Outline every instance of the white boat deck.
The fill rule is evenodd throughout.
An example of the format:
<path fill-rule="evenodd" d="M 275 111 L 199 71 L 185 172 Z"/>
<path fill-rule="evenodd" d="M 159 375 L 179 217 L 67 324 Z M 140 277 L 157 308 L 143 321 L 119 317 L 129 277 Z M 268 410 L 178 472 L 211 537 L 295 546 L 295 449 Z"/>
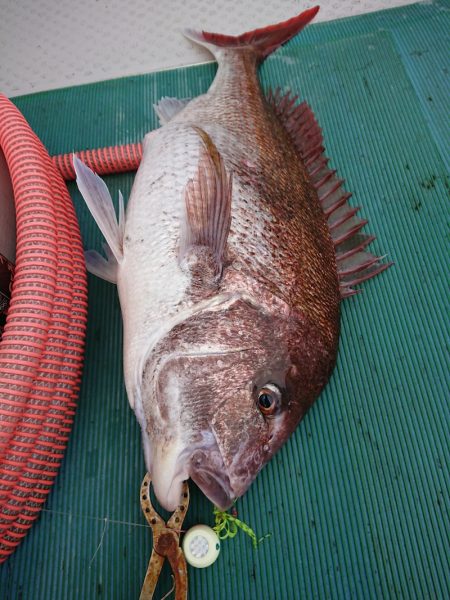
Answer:
<path fill-rule="evenodd" d="M 185 39 L 181 34 L 183 28 L 190 27 L 233 34 L 285 20 L 318 3 L 322 6 L 315 22 L 331 20 L 412 3 L 408 0 L 323 0 L 315 2 L 294 0 L 265 1 L 261 0 L 192 0 L 170 0 L 155 2 L 140 0 L 125 3 L 121 0 L 0 0 L 0 91 L 10 97 L 36 92 L 199 63 L 212 60 L 208 52 Z"/>

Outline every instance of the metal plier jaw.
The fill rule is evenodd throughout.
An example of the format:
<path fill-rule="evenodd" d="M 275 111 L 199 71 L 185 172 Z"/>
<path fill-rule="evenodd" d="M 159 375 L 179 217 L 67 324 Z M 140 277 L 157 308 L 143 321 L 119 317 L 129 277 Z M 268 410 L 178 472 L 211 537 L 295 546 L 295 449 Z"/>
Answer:
<path fill-rule="evenodd" d="M 147 521 L 152 529 L 153 537 L 153 548 L 149 564 L 141 592 L 140 600 L 150 600 L 153 596 L 164 561 L 168 560 L 173 573 L 175 586 L 175 600 L 187 600 L 187 566 L 183 552 L 179 544 L 180 530 L 187 511 L 189 500 L 189 490 L 187 482 L 183 482 L 180 504 L 166 523 L 155 510 L 151 503 L 150 496 L 150 488 L 151 480 L 148 474 L 144 478 L 141 487 L 141 506 Z"/>

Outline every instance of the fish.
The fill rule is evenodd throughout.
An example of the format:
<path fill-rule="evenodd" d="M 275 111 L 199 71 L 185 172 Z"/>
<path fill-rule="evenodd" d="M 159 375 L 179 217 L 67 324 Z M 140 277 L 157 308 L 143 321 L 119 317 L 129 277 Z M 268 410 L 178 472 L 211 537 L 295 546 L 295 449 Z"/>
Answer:
<path fill-rule="evenodd" d="M 74 155 L 77 185 L 105 239 L 105 257 L 93 250 L 86 253 L 87 270 L 117 285 L 124 326 L 124 376 L 128 399 L 141 428 L 145 461 L 159 503 L 169 511 L 178 505 L 183 481 L 190 478 L 218 508 L 225 510 L 247 490 L 259 472 L 289 438 L 329 380 L 337 360 L 341 300 L 358 292 L 355 286 L 391 266 L 366 250 L 375 237 L 361 232 L 367 221 L 356 216 L 358 209 L 347 203 L 350 196 L 325 156 L 321 129 L 309 105 L 290 92 L 262 91 L 257 69 L 265 58 L 297 34 L 312 20 L 320 7 L 314 7 L 287 21 L 236 36 L 187 29 L 187 37 L 211 51 L 219 66 L 208 92 L 193 99 L 162 98 L 155 107 L 161 126 L 145 135 L 142 157 L 125 211 L 123 196 L 119 193 L 118 216 L 106 184 Z"/>

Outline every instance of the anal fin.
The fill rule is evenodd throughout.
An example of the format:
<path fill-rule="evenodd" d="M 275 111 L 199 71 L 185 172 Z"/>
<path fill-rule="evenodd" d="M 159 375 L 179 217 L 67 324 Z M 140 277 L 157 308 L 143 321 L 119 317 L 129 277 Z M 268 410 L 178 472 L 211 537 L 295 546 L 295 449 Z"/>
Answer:
<path fill-rule="evenodd" d="M 171 120 L 180 112 L 185 108 L 185 106 L 192 100 L 189 98 L 184 99 L 180 99 L 173 97 L 162 97 L 157 103 L 153 105 L 155 111 L 158 116 L 161 126 L 165 125 Z"/>
<path fill-rule="evenodd" d="M 305 102 L 297 103 L 298 98 L 289 92 L 283 96 L 278 88 L 275 92 L 269 90 L 267 98 L 274 111 L 289 134 L 308 173 L 310 180 L 316 191 L 328 223 L 331 237 L 335 248 L 337 265 L 341 294 L 342 298 L 358 293 L 352 287 L 380 273 L 394 263 L 382 263 L 383 257 L 377 257 L 365 251 L 366 248 L 376 237 L 364 234 L 360 231 L 369 222 L 356 216 L 360 207 L 353 207 L 347 202 L 352 195 L 343 188 L 344 180 L 338 178 L 336 171 L 329 168 L 328 164 L 329 160 L 325 155 L 322 131 L 309 105 Z"/>

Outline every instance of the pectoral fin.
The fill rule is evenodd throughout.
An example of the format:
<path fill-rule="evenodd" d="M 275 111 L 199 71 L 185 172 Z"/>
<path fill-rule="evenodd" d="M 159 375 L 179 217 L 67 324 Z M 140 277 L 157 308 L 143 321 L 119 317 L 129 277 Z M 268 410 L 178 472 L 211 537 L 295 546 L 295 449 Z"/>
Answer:
<path fill-rule="evenodd" d="M 227 172 L 222 158 L 208 134 L 199 128 L 195 128 L 198 132 L 202 140 L 198 169 L 194 177 L 188 181 L 185 190 L 185 218 L 182 226 L 180 244 L 180 261 L 185 260 L 189 254 L 196 253 L 203 256 L 203 260 L 208 257 L 214 263 L 213 267 L 217 275 L 221 273 L 223 266 L 231 219 L 232 177 Z"/>
<path fill-rule="evenodd" d="M 115 209 L 109 190 L 103 180 L 74 155 L 73 162 L 78 187 L 88 207 L 107 243 L 105 250 L 107 261 L 95 251 L 86 252 L 86 263 L 89 271 L 102 278 L 115 283 L 117 267 L 123 258 L 122 250 L 125 222 L 125 214 L 123 196 L 119 191 L 119 219 L 117 220 Z"/>
<path fill-rule="evenodd" d="M 105 259 L 101 254 L 94 250 L 89 250 L 85 252 L 85 257 L 86 267 L 89 272 L 98 277 L 112 283 L 117 284 L 117 273 L 118 263 L 106 242 L 103 246 L 107 258 Z"/>

